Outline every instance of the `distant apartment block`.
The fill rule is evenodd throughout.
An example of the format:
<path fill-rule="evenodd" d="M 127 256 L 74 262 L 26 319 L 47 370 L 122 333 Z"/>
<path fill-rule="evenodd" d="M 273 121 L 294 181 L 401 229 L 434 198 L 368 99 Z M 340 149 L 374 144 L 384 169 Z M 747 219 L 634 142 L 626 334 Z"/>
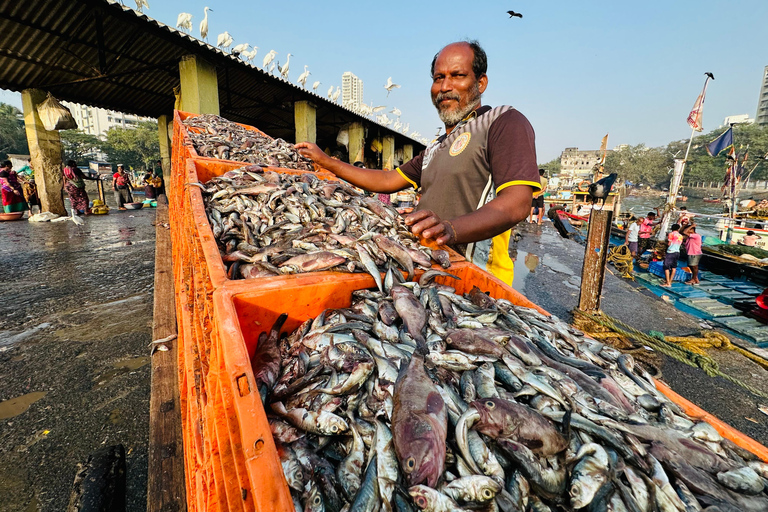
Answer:
<path fill-rule="evenodd" d="M 67 102 L 61 102 L 70 110 L 78 125 L 78 129 L 86 133 L 99 137 L 103 137 L 109 129 L 114 127 L 127 128 L 135 128 L 141 121 L 154 121 L 154 119 L 127 114 L 101 108 Z"/>
<path fill-rule="evenodd" d="M 734 115 L 725 117 L 723 123 L 721 127 L 728 126 L 732 124 L 751 124 L 755 122 L 755 119 L 750 118 L 748 114 L 743 114 L 739 115 Z"/>
<path fill-rule="evenodd" d="M 360 107 L 363 102 L 363 81 L 351 72 L 345 72 L 342 76 L 342 105 L 346 107 L 355 109 Z"/>
<path fill-rule="evenodd" d="M 766 66 L 763 73 L 757 111 L 755 121 L 758 125 L 763 126 L 768 125 L 768 66 Z"/>

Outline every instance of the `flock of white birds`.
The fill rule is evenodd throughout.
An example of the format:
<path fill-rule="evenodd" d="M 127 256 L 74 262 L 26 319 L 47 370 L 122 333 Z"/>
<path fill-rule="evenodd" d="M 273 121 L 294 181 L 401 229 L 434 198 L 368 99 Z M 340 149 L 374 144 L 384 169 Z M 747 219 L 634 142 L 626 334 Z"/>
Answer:
<path fill-rule="evenodd" d="M 394 120 L 385 113 L 379 114 L 379 112 L 386 110 L 387 106 L 376 106 L 365 104 L 359 104 L 348 102 L 343 106 L 367 118 L 374 117 L 376 122 L 408 136 L 410 129 L 410 124 L 400 122 L 401 113 L 400 109 L 394 108 L 387 113 L 393 114 Z M 253 61 L 260 47 L 247 43 L 243 43 L 232 46 L 235 39 L 226 31 L 217 36 L 216 46 L 222 50 L 253 65 Z M 283 80 L 289 81 L 290 59 L 293 54 L 287 53 L 285 62 L 282 66 L 275 59 L 278 54 L 275 50 L 271 50 L 263 57 L 261 69 L 271 75 L 276 70 Z M 179 30 L 191 35 L 193 28 L 193 17 L 191 13 L 182 12 L 178 14 L 176 26 Z M 204 16 L 199 25 L 200 38 L 207 42 L 209 27 L 209 13 L 214 11 L 206 6 L 204 10 Z M 342 87 L 331 85 L 327 92 L 328 99 L 335 103 L 339 103 Z M 306 90 L 308 80 L 311 73 L 308 66 L 304 64 L 304 70 L 296 80 Z M 387 92 L 387 98 L 393 90 L 402 87 L 392 81 L 392 77 L 389 77 L 383 87 Z M 135 0 L 137 12 L 143 12 L 144 8 L 149 8 L 148 0 Z M 429 141 L 418 132 L 411 132 L 410 137 L 425 144 Z M 312 83 L 311 88 L 316 93 L 322 82 L 318 80 Z"/>

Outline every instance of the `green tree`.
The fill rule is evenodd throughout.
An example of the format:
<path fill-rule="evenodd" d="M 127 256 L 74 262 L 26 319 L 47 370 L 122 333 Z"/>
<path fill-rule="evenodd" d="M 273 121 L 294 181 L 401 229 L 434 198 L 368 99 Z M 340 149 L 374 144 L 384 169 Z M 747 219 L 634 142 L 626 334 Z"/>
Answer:
<path fill-rule="evenodd" d="M 96 136 L 88 134 L 78 130 L 61 130 L 60 135 L 62 144 L 63 156 L 64 161 L 71 159 L 77 161 L 80 166 L 86 160 L 93 157 L 102 147 L 102 142 Z"/>
<path fill-rule="evenodd" d="M 29 154 L 24 125 L 23 116 L 20 110 L 10 104 L 0 103 L 0 158 L 6 159 L 8 154 Z"/>
<path fill-rule="evenodd" d="M 114 163 L 121 163 L 128 168 L 132 167 L 136 170 L 144 169 L 149 170 L 153 168 L 153 163 L 160 158 L 160 154 L 157 123 L 152 121 L 142 122 L 134 129 L 128 129 L 115 127 L 110 129 L 106 134 L 106 138 L 102 146 L 103 150 L 108 156 L 109 160 Z"/>
<path fill-rule="evenodd" d="M 540 168 L 547 169 L 549 176 L 559 173 L 561 169 L 561 161 L 560 157 L 557 157 L 544 164 L 540 164 Z"/>
<path fill-rule="evenodd" d="M 628 180 L 636 184 L 648 185 L 654 187 L 660 187 L 668 185 L 671 176 L 669 171 L 673 165 L 673 159 L 664 148 L 649 148 L 643 144 L 633 146 L 627 146 L 609 153 L 606 158 L 605 167 L 606 172 L 614 172 L 618 173 L 620 180 Z"/>

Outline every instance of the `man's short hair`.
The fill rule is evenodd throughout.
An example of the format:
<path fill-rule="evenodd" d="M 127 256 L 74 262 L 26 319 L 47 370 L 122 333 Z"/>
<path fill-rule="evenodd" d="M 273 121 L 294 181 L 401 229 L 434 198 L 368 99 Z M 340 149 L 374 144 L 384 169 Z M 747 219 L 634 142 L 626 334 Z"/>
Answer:
<path fill-rule="evenodd" d="M 486 53 L 477 40 L 467 40 L 463 41 L 458 41 L 469 45 L 473 52 L 472 70 L 475 75 L 476 79 L 478 79 L 487 72 L 487 55 Z M 430 76 L 434 76 L 434 71 L 437 57 L 445 48 L 445 46 L 435 54 L 431 63 Z"/>
<path fill-rule="evenodd" d="M 671 228 L 672 231 L 676 231 L 680 229 L 680 224 L 675 223 L 675 224 L 672 225 Z"/>
<path fill-rule="evenodd" d="M 544 175 L 546 171 L 545 169 L 540 168 L 539 171 L 540 176 L 544 176 Z"/>
<path fill-rule="evenodd" d="M 0 166 L 1 167 L 3 168 L 8 167 L 12 167 L 12 162 L 9 160 L 4 160 Z"/>
<path fill-rule="evenodd" d="M 656 215 L 657 214 L 653 212 L 649 212 L 647 215 L 647 217 L 655 217 Z"/>
<path fill-rule="evenodd" d="M 749 236 L 753 236 L 755 234 L 754 231 L 750 230 L 745 233 Z"/>

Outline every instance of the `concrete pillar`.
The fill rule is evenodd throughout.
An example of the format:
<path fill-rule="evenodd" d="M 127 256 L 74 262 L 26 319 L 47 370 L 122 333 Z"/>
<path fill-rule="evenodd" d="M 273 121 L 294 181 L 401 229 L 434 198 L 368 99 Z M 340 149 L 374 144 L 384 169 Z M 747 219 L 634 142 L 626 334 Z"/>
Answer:
<path fill-rule="evenodd" d="M 354 122 L 349 124 L 349 163 L 353 163 L 357 161 L 364 161 L 365 131 L 363 124 L 358 122 Z"/>
<path fill-rule="evenodd" d="M 395 143 L 395 137 L 391 135 L 386 135 L 383 137 L 382 162 L 382 169 L 390 170 L 394 169 Z"/>
<path fill-rule="evenodd" d="M 413 152 L 413 145 L 411 144 L 405 144 L 403 147 L 404 157 L 404 161 L 403 163 L 407 162 L 412 159 L 414 155 Z"/>
<path fill-rule="evenodd" d="M 163 177 L 166 187 L 166 192 L 170 183 L 171 161 L 171 141 L 169 137 L 169 125 L 172 125 L 172 116 L 168 115 L 163 115 L 158 117 L 158 130 L 159 144 Z"/>
<path fill-rule="evenodd" d="M 179 65 L 181 92 L 181 110 L 192 113 L 220 115 L 219 107 L 218 86 L 216 68 L 202 58 L 192 55 L 183 56 Z"/>
<path fill-rule="evenodd" d="M 41 201 L 42 211 L 54 213 L 60 215 L 67 215 L 63 200 L 62 191 L 64 181 L 62 169 L 62 148 L 59 132 L 46 130 L 37 112 L 37 106 L 45 100 L 47 96 L 46 92 L 38 89 L 27 89 L 22 92 L 22 103 L 26 133 L 32 164 L 35 171 L 35 179 L 39 197 Z"/>
<path fill-rule="evenodd" d="M 298 101 L 294 103 L 295 131 L 295 142 L 307 142 L 316 143 L 316 106 L 308 101 Z"/>

